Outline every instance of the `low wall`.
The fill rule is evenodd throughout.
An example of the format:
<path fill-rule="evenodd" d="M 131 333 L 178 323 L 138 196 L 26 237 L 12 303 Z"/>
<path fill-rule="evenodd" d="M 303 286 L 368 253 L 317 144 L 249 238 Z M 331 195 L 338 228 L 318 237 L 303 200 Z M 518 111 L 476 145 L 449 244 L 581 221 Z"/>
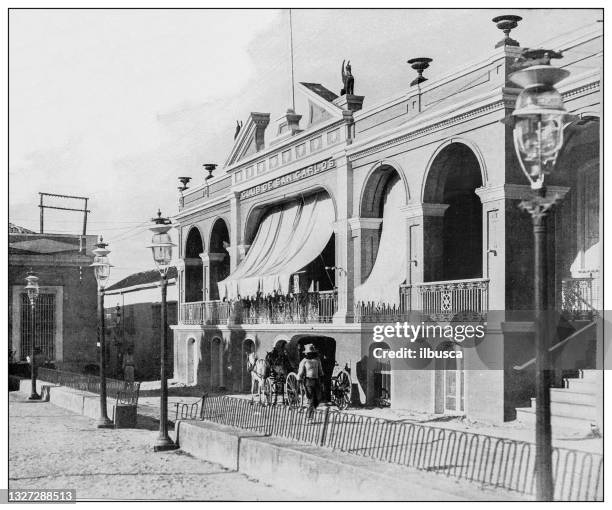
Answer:
<path fill-rule="evenodd" d="M 302 444 L 204 421 L 178 421 L 175 425 L 177 442 L 182 450 L 199 458 L 220 464 L 228 469 L 242 472 L 248 476 L 271 485 L 285 488 L 299 497 L 317 500 L 430 500 L 434 501 L 483 499 L 487 500 L 528 499 L 500 490 L 486 490 L 469 483 L 401 466 L 376 461 L 363 457 Z M 482 495 L 475 498 L 475 492 Z"/>
<path fill-rule="evenodd" d="M 42 387 L 46 385 L 51 387 L 50 394 L 50 402 L 55 405 L 69 410 L 77 414 L 83 415 L 93 419 L 98 419 L 100 416 L 100 398 L 98 394 L 76 390 L 69 388 L 55 385 L 38 379 L 36 382 L 37 393 L 40 395 L 42 391 Z M 107 397 L 107 414 L 111 421 L 114 421 L 115 411 L 115 399 Z M 28 395 L 31 393 L 31 380 L 27 379 L 20 380 L 19 392 Z"/>

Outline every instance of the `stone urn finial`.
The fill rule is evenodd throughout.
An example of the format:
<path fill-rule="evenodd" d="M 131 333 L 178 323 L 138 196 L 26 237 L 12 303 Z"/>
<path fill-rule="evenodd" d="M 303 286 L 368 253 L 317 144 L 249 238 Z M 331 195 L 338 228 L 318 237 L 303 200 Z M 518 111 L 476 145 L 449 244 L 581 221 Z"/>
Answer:
<path fill-rule="evenodd" d="M 495 46 L 495 48 L 503 46 L 520 46 L 519 42 L 509 37 L 509 35 L 512 29 L 517 28 L 518 22 L 522 20 L 522 17 L 514 15 L 501 15 L 493 18 L 492 20 L 500 30 L 502 30 L 505 35 L 505 38 L 498 42 Z"/>
<path fill-rule="evenodd" d="M 417 85 L 427 80 L 427 78 L 423 77 L 423 71 L 429 67 L 429 65 L 432 61 L 432 59 L 427 57 L 416 57 L 418 58 L 413 58 L 407 61 L 408 65 L 409 63 L 413 69 L 417 71 L 418 75 L 410 84 L 410 86 Z"/>

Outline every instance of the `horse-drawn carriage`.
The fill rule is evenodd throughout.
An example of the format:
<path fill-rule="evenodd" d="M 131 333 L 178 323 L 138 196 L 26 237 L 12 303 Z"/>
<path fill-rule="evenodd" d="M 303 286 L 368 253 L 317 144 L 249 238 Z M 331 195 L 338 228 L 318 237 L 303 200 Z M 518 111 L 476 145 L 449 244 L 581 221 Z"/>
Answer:
<path fill-rule="evenodd" d="M 302 382 L 298 380 L 296 372 L 285 352 L 281 350 L 274 350 L 267 354 L 265 359 L 258 359 L 255 353 L 249 353 L 247 360 L 247 369 L 251 374 L 251 402 L 254 402 L 256 386 L 259 398 L 259 403 L 263 405 L 274 405 L 278 403 L 278 397 L 281 397 L 283 405 L 294 407 L 303 407 L 306 403 L 305 389 Z M 330 392 L 330 403 L 342 411 L 350 405 L 350 399 L 352 383 L 348 366 L 344 368 L 331 377 Z"/>

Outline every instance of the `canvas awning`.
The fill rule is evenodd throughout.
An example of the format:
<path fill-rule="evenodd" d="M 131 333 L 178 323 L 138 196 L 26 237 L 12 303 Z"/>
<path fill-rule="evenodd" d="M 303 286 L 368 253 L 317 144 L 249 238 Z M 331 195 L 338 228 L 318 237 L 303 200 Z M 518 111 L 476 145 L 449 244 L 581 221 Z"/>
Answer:
<path fill-rule="evenodd" d="M 307 197 L 300 202 L 295 201 L 276 207 L 266 214 L 260 224 L 254 240 L 246 256 L 234 272 L 218 284 L 220 298 L 234 299 L 255 297 L 259 293 L 269 295 L 275 292 L 282 294 L 288 294 L 291 275 L 305 267 L 321 253 L 329 241 L 333 233 L 334 212 L 332 200 L 325 192 Z"/>
<path fill-rule="evenodd" d="M 382 230 L 376 260 L 369 276 L 363 284 L 355 288 L 354 295 L 355 302 L 367 302 L 384 303 L 392 305 L 399 305 L 399 287 L 406 279 L 407 249 L 407 232 L 404 217 L 399 209 L 403 205 L 404 191 L 402 182 L 398 179 L 389 189 L 386 195 L 383 212 Z"/>

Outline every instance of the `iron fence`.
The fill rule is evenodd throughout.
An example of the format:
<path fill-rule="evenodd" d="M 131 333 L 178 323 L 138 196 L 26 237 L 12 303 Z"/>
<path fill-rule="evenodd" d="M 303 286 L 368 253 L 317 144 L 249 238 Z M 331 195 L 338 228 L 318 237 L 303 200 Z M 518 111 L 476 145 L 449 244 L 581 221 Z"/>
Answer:
<path fill-rule="evenodd" d="M 77 390 L 100 394 L 100 376 L 75 373 L 51 369 L 38 368 L 37 375 L 39 380 L 62 386 L 68 387 Z M 113 398 L 119 397 L 123 400 L 137 401 L 139 392 L 140 382 L 130 382 L 106 378 L 106 382 L 107 396 Z"/>
<path fill-rule="evenodd" d="M 470 481 L 527 495 L 535 495 L 535 445 L 532 443 L 461 431 L 445 429 L 401 421 L 394 421 L 335 411 L 328 407 L 316 410 L 312 420 L 307 420 L 306 409 L 283 406 L 268 406 L 252 405 L 249 400 L 225 396 L 205 397 L 198 402 L 176 406 L 176 419 L 199 419 L 328 448 Z M 599 454 L 561 448 L 553 448 L 553 474 L 555 482 L 555 500 L 601 500 L 603 496 L 603 458 Z"/>

